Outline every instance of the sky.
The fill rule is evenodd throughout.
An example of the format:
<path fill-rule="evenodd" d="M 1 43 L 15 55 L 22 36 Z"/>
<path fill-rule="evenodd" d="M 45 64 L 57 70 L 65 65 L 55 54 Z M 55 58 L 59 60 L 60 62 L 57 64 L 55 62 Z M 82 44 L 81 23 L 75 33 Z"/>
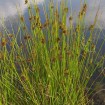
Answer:
<path fill-rule="evenodd" d="M 0 17 L 3 16 L 3 17 L 14 16 L 17 12 L 16 5 L 18 5 L 18 7 L 22 7 L 21 8 L 24 13 L 25 8 L 26 10 L 25 0 L 0 0 Z M 39 3 L 43 3 L 44 0 L 35 0 L 37 4 L 38 3 L 39 5 Z M 33 0 L 29 0 L 31 1 Z"/>
<path fill-rule="evenodd" d="M 87 0 L 88 6 L 88 10 L 86 20 L 87 20 L 87 24 L 90 23 L 92 23 L 94 20 L 94 18 L 98 9 L 100 3 L 100 7 L 98 22 L 104 29 L 105 27 L 105 21 L 104 23 L 105 17 L 105 0 L 100 0 L 102 1 L 98 0 Z M 25 6 L 24 0 L 0 0 L 0 18 L 2 17 L 6 18 L 10 17 L 14 17 L 17 13 L 16 4 L 21 7 L 23 14 L 26 8 L 26 4 Z M 77 14 L 79 9 L 80 3 L 81 0 L 68 0 L 72 2 L 72 8 L 74 12 L 72 13 Z M 34 0 L 39 4 L 44 2 L 44 0 L 43 0 Z"/>

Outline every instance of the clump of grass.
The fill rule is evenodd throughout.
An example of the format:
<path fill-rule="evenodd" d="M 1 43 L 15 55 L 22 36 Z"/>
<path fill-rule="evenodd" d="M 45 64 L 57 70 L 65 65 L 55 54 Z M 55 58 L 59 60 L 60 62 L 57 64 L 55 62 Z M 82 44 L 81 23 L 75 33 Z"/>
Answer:
<path fill-rule="evenodd" d="M 33 9 L 27 0 L 25 0 L 25 4 L 28 8 L 30 27 L 30 31 L 28 31 L 24 17 L 19 11 L 20 25 L 18 26 L 18 30 L 16 34 L 14 34 L 14 30 L 12 33 L 8 33 L 7 28 L 1 36 L 0 61 L 0 103 L 4 105 L 86 105 L 90 103 L 88 98 L 91 94 L 87 86 L 88 83 L 95 70 L 103 66 L 103 58 L 99 61 L 94 60 L 96 55 L 96 51 L 95 47 L 96 47 L 92 39 L 93 35 L 94 27 L 89 29 L 89 36 L 86 40 L 86 34 L 85 25 L 84 21 L 87 9 L 87 4 L 83 4 L 83 6 L 78 15 L 77 20 L 76 26 L 74 26 L 73 22 L 73 18 L 72 14 L 69 18 L 69 27 L 66 23 L 67 18 L 67 14 L 69 11 L 67 4 L 62 1 L 60 6 L 60 10 L 58 10 L 58 4 L 55 8 L 53 2 L 49 2 L 48 14 L 44 6 L 43 7 L 45 22 L 43 23 L 41 22 L 40 13 L 40 8 L 34 3 L 34 7 Z"/>

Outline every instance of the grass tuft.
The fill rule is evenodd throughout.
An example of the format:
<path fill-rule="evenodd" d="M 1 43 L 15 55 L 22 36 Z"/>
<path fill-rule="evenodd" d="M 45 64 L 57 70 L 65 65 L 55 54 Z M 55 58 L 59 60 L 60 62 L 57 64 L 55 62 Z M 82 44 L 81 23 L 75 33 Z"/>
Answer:
<path fill-rule="evenodd" d="M 86 3 L 84 3 L 78 15 L 76 25 L 73 24 L 73 17 L 70 13 L 69 20 L 69 27 L 67 24 L 67 19 L 69 11 L 67 4 L 61 1 L 59 9 L 56 3 L 56 8 L 51 0 L 48 5 L 48 10 L 45 9 L 46 5 L 43 5 L 43 11 L 45 20 L 43 23 L 41 20 L 40 13 L 41 9 L 33 1 L 33 7 L 31 6 L 29 1 L 25 0 L 25 5 L 27 5 L 29 18 L 30 27 L 27 27 L 25 19 L 20 10 L 19 15 L 19 20 L 20 18 L 18 29 L 15 35 L 13 30 L 13 32 L 9 32 L 7 28 L 0 34 L 0 38 L 1 42 L 0 47 L 0 105 L 88 105 L 92 103 L 89 98 L 92 95 L 93 91 L 90 92 L 92 84 L 88 87 L 89 82 L 91 78 L 97 69 L 102 69 L 104 65 L 104 55 L 103 59 L 97 60 L 99 55 L 96 50 L 96 45 L 93 39 L 94 29 L 96 22 L 87 29 L 84 21 L 86 16 L 86 14 L 88 7 Z M 87 31 L 88 29 L 88 38 L 87 35 Z"/>

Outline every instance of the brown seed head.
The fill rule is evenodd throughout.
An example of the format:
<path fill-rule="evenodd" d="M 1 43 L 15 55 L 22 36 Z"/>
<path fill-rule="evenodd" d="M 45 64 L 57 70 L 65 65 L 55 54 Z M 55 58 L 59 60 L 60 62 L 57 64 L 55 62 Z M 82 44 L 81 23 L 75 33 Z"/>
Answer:
<path fill-rule="evenodd" d="M 64 75 L 67 76 L 68 76 L 69 72 L 69 70 L 64 70 Z"/>
<path fill-rule="evenodd" d="M 40 25 L 39 28 L 42 29 L 43 29 L 43 25 Z"/>
<path fill-rule="evenodd" d="M 87 4 L 84 4 L 80 12 L 79 13 L 78 17 L 81 18 L 82 17 L 86 14 L 87 8 Z"/>
<path fill-rule="evenodd" d="M 40 12 L 40 10 L 38 6 L 36 9 L 36 12 Z"/>
<path fill-rule="evenodd" d="M 24 21 L 24 17 L 22 16 L 21 15 L 20 19 L 23 23 Z"/>
<path fill-rule="evenodd" d="M 70 15 L 69 20 L 70 21 L 74 20 L 73 19 Z"/>
<path fill-rule="evenodd" d="M 67 8 L 69 7 L 65 8 L 64 7 L 64 12 L 67 13 L 69 9 Z"/>
<path fill-rule="evenodd" d="M 67 34 L 67 30 L 65 29 L 61 32 L 63 32 L 63 34 Z"/>
<path fill-rule="evenodd" d="M 8 40 L 4 38 L 2 38 L 1 45 L 4 46 L 7 44 Z"/>
<path fill-rule="evenodd" d="M 72 52 L 68 51 L 65 53 L 69 56 L 72 54 L 70 53 Z"/>
<path fill-rule="evenodd" d="M 59 14 L 57 8 L 54 14 L 55 16 L 55 17 L 59 18 Z"/>
<path fill-rule="evenodd" d="M 59 59 L 61 62 L 63 58 L 62 54 L 59 54 Z"/>
<path fill-rule="evenodd" d="M 51 9 L 55 8 L 54 7 L 54 5 L 51 5 Z"/>
<path fill-rule="evenodd" d="M 43 44 L 45 44 L 45 39 L 43 37 L 41 40 L 42 45 Z"/>
<path fill-rule="evenodd" d="M 28 0 L 25 0 L 25 4 L 29 3 L 28 2 Z"/>
<path fill-rule="evenodd" d="M 54 57 L 52 57 L 51 61 L 54 62 L 56 61 L 56 58 Z"/>
<path fill-rule="evenodd" d="M 29 17 L 29 20 L 32 21 L 32 17 Z"/>
<path fill-rule="evenodd" d="M 83 9 L 87 9 L 87 4 L 84 4 L 83 7 Z"/>
<path fill-rule="evenodd" d="M 18 55 L 15 56 L 16 59 L 20 59 L 21 57 Z"/>
<path fill-rule="evenodd" d="M 89 28 L 89 30 L 93 30 L 94 29 L 94 25 L 91 25 Z"/>
<path fill-rule="evenodd" d="M 26 26 L 25 27 L 24 25 L 23 30 L 26 30 Z"/>
<path fill-rule="evenodd" d="M 58 42 L 60 42 L 60 38 L 58 36 L 57 41 Z"/>
<path fill-rule="evenodd" d="M 59 29 L 63 30 L 63 26 L 61 25 L 59 25 Z"/>
<path fill-rule="evenodd" d="M 93 43 L 92 45 L 92 49 L 95 49 L 95 45 Z"/>
<path fill-rule="evenodd" d="M 10 42 L 10 46 L 13 47 L 14 45 L 14 43 L 12 42 Z"/>
<path fill-rule="evenodd" d="M 34 20 L 36 20 L 36 16 L 33 16 Z"/>
<path fill-rule="evenodd" d="M 22 76 L 20 77 L 22 82 L 26 81 L 26 79 L 24 75 L 20 75 Z"/>
<path fill-rule="evenodd" d="M 25 35 L 24 38 L 26 40 L 30 39 L 32 37 L 29 35 Z"/>
<path fill-rule="evenodd" d="M 8 35 L 11 39 L 14 35 L 12 34 L 8 34 Z"/>
<path fill-rule="evenodd" d="M 32 61 L 32 60 L 33 59 L 30 58 L 26 59 L 26 63 L 27 61 L 28 63 Z"/>
<path fill-rule="evenodd" d="M 19 48 L 24 48 L 24 46 L 22 42 L 21 42 L 19 46 L 21 47 Z"/>
<path fill-rule="evenodd" d="M 35 25 L 33 24 L 31 28 L 32 28 L 33 31 L 35 29 Z"/>
<path fill-rule="evenodd" d="M 83 57 L 86 58 L 87 54 L 84 50 L 83 53 Z"/>
<path fill-rule="evenodd" d="M 43 24 L 44 29 L 45 28 L 49 25 L 45 22 L 44 24 Z"/>

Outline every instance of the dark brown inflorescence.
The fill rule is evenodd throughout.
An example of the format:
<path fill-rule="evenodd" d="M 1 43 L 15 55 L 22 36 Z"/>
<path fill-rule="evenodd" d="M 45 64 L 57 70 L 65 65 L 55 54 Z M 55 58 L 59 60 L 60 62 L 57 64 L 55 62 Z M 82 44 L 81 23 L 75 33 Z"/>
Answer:
<path fill-rule="evenodd" d="M 25 34 L 24 39 L 27 40 L 31 39 L 31 36 L 30 35 L 26 35 Z"/>
<path fill-rule="evenodd" d="M 8 41 L 6 38 L 2 38 L 1 43 L 2 46 L 6 46 L 6 45 Z"/>
<path fill-rule="evenodd" d="M 25 0 L 25 4 L 29 3 L 28 2 L 28 0 Z"/>
<path fill-rule="evenodd" d="M 21 15 L 20 19 L 23 23 L 24 21 L 24 17 L 22 16 Z"/>
<path fill-rule="evenodd" d="M 87 8 L 87 4 L 84 4 L 80 12 L 79 13 L 79 18 L 86 14 Z"/>

